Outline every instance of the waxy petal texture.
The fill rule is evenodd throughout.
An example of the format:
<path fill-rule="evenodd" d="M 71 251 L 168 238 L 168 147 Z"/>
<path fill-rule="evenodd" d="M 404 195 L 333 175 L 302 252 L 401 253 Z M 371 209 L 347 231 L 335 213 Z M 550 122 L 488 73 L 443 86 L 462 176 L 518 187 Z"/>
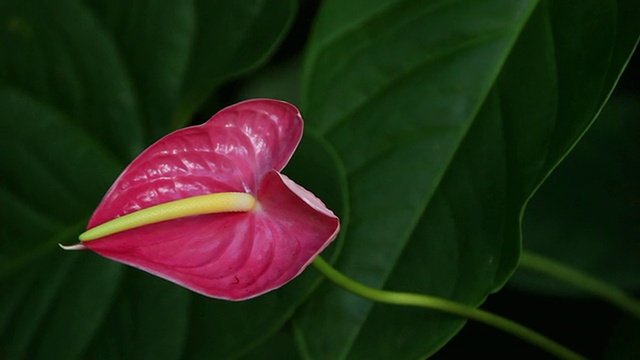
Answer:
<path fill-rule="evenodd" d="M 271 100 L 251 100 L 226 108 L 212 117 L 206 124 L 177 131 L 165 137 L 147 149 L 126 168 L 107 193 L 90 220 L 88 229 L 120 216 L 155 205 L 192 196 L 221 192 L 247 192 L 257 197 L 258 205 L 249 212 L 211 214 L 185 217 L 143 226 L 82 243 L 88 248 L 106 257 L 144 270 L 207 296 L 232 300 L 241 300 L 254 297 L 281 286 L 299 274 L 339 233 L 339 220 L 320 200 L 279 172 L 285 166 L 299 142 L 302 134 L 302 120 L 296 108 L 287 103 Z"/>
<path fill-rule="evenodd" d="M 120 216 L 155 205 L 192 196 L 221 192 L 246 192 L 255 195 L 260 179 L 271 169 L 278 171 L 282 170 L 291 157 L 301 139 L 303 124 L 301 116 L 295 107 L 287 103 L 273 100 L 257 99 L 239 103 L 221 110 L 203 125 L 181 129 L 164 137 L 141 153 L 124 171 L 113 184 L 94 213 L 88 224 L 90 228 Z"/>

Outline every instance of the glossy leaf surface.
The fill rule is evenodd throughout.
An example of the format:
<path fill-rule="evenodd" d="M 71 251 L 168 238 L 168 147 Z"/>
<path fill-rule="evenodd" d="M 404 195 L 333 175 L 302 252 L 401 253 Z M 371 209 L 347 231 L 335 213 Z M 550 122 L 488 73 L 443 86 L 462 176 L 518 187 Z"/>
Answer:
<path fill-rule="evenodd" d="M 594 119 L 637 41 L 638 27 L 633 25 L 630 9 L 614 3 L 589 2 L 578 7 L 556 2 L 500 1 L 376 2 L 363 11 L 355 4 L 329 0 L 322 7 L 305 64 L 303 110 L 309 123 L 321 130 L 334 145 L 345 163 L 351 188 L 353 216 L 338 268 L 357 280 L 376 287 L 437 295 L 475 305 L 503 285 L 517 265 L 520 243 L 520 213 L 529 196 Z M 326 284 L 309 303 L 297 321 L 302 353 L 312 358 L 422 357 L 435 351 L 462 326 L 464 321 L 422 310 L 375 305 Z M 351 23 L 337 18 L 336 13 L 352 19 Z M 599 56 L 605 50 L 610 56 Z"/>

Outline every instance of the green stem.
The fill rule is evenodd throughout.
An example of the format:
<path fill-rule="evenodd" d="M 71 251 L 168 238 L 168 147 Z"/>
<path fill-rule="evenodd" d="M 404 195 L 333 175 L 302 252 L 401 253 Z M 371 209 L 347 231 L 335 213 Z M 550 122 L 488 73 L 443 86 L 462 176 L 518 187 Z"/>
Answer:
<path fill-rule="evenodd" d="M 527 269 L 534 270 L 551 277 L 563 281 L 572 285 L 604 300 L 637 318 L 640 319 L 640 301 L 636 300 L 629 296 L 619 289 L 603 281 L 594 278 L 583 272 L 548 258 L 527 251 L 523 251 L 520 258 L 520 266 Z"/>
<path fill-rule="evenodd" d="M 489 312 L 449 300 L 431 296 L 419 294 L 388 291 L 372 288 L 349 278 L 335 269 L 319 256 L 313 262 L 315 267 L 324 275 L 339 286 L 352 293 L 367 299 L 377 302 L 398 305 L 424 307 L 474 320 L 504 331 L 539 347 L 560 358 L 567 359 L 584 359 L 582 356 L 544 336 L 530 329 L 511 320 Z"/>

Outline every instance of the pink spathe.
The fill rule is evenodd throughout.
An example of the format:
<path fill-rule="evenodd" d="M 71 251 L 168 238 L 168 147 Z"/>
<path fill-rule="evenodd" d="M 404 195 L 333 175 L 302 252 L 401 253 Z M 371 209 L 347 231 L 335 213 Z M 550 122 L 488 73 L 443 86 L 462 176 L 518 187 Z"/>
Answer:
<path fill-rule="evenodd" d="M 235 212 L 190 216 L 143 226 L 82 243 L 88 248 L 106 257 L 144 270 L 207 296 L 231 300 L 248 299 L 280 287 L 298 275 L 327 246 L 335 239 L 339 231 L 339 219 L 317 197 L 280 173 L 290 159 L 302 136 L 303 122 L 298 110 L 291 104 L 275 100 L 257 99 L 242 102 L 221 110 L 203 125 L 182 129 L 168 135 L 149 147 L 128 166 L 111 187 L 89 221 L 89 229 L 113 219 L 152 206 L 193 196 L 224 192 L 246 192 L 258 199 L 255 208 L 247 212 Z"/>

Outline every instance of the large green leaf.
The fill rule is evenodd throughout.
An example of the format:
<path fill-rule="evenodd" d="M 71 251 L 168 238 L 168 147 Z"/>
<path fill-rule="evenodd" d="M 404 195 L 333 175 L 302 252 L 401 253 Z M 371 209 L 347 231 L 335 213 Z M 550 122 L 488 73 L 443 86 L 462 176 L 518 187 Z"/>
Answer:
<path fill-rule="evenodd" d="M 90 180 L 96 189 L 106 189 L 109 180 L 118 170 L 117 162 L 96 142 L 64 116 L 47 106 L 18 91 L 0 88 L 0 143 L 2 147 L 0 159 L 4 167 L 0 183 L 0 198 L 2 202 L 0 217 L 0 292 L 3 305 L 0 309 L 0 357 L 9 359 L 30 358 L 38 359 L 55 358 L 79 358 L 105 316 L 120 278 L 121 266 L 88 254 L 63 254 L 57 246 L 58 242 L 71 243 L 82 228 L 79 223 L 87 214 L 92 202 L 99 200 L 100 194 L 83 183 Z"/>
<path fill-rule="evenodd" d="M 168 129 L 186 124 L 196 107 L 222 82 L 258 66 L 272 53 L 289 27 L 295 13 L 295 3 L 291 0 L 279 0 L 275 1 L 257 0 L 239 2 L 200 0 L 187 1 L 175 0 L 159 2 L 148 0 L 122 1 L 109 1 L 87 0 L 116 40 L 119 51 L 125 59 L 139 96 L 139 110 L 148 131 L 149 140 L 154 140 L 165 134 Z"/>
<path fill-rule="evenodd" d="M 192 113 L 217 85 L 263 63 L 274 50 L 289 27 L 295 11 L 295 3 L 291 0 L 281 0 L 273 1 L 257 0 L 239 2 L 198 0 L 190 1 L 171 0 L 161 2 L 146 0 L 111 2 L 88 0 L 116 40 L 120 52 L 125 59 L 139 95 L 140 112 L 148 132 L 149 140 L 154 140 L 165 134 L 167 129 L 185 125 Z"/>
<path fill-rule="evenodd" d="M 289 28 L 294 18 L 296 5 L 295 0 L 274 0 L 226 1 L 196 0 L 198 14 L 197 31 L 194 45 L 191 50 L 189 67 L 182 87 L 183 99 L 180 111 L 176 116 L 176 120 L 179 124 L 181 118 L 190 114 L 206 97 L 216 85 L 251 69 L 262 63 L 275 49 L 278 42 Z"/>
<path fill-rule="evenodd" d="M 125 280 L 111 308 L 106 321 L 102 325 L 100 331 L 95 336 L 87 354 L 85 358 L 142 359 L 178 359 L 183 353 L 187 334 L 188 314 L 191 297 L 188 291 L 168 282 L 150 279 L 151 275 L 132 269 L 127 269 Z"/>
<path fill-rule="evenodd" d="M 67 115 L 68 119 L 95 137 L 97 141 L 123 159 L 128 160 L 142 149 L 142 139 L 135 93 L 122 60 L 118 55 L 114 41 L 100 25 L 85 6 L 73 0 L 63 0 L 54 2 L 38 1 L 4 0 L 1 5 L 0 22 L 3 26 L 0 37 L 0 83 L 17 89 Z"/>
<path fill-rule="evenodd" d="M 132 1 L 109 1 L 87 0 L 88 5 L 92 8 L 116 44 L 116 52 L 126 64 L 128 74 L 138 96 L 136 104 L 149 141 L 154 140 L 165 134 L 172 119 L 181 95 L 181 88 L 189 59 L 189 55 L 196 30 L 197 9 L 192 1 L 173 0 L 165 1 L 136 0 Z"/>
<path fill-rule="evenodd" d="M 432 294 L 475 305 L 504 284 L 517 264 L 520 246 L 520 214 L 528 198 L 592 122 L 616 81 L 636 43 L 640 27 L 632 16 L 639 4 L 593 1 L 579 3 L 522 1 L 379 1 L 372 3 L 326 1 L 321 8 L 307 54 L 303 83 L 303 108 L 310 123 L 332 142 L 345 163 L 351 196 L 352 217 L 338 268 L 349 276 L 375 287 Z M 309 358 L 419 358 L 434 352 L 464 324 L 462 320 L 424 310 L 375 305 L 327 284 L 323 285 L 296 320 L 302 353 Z"/>
<path fill-rule="evenodd" d="M 241 358 L 247 360 L 257 359 L 266 360 L 280 360 L 284 359 L 291 360 L 295 360 L 299 357 L 290 324 L 285 324 L 279 331 L 258 347 L 252 350 L 252 352 Z"/>
<path fill-rule="evenodd" d="M 640 354 L 640 319 L 628 317 L 622 319 L 615 327 L 607 348 L 604 359 L 613 360 L 620 359 L 620 360 L 633 358 Z"/>
<path fill-rule="evenodd" d="M 24 256 L 39 246 L 56 247 L 56 243 L 43 245 L 44 241 L 72 226 L 79 230 L 77 225 L 87 217 L 92 208 L 92 204 L 99 201 L 103 192 L 108 188 L 111 178 L 117 175 L 120 165 L 108 151 L 65 116 L 49 106 L 36 100 L 20 91 L 0 87 L 0 108 L 2 112 L 0 119 L 0 161 L 3 165 L 0 181 L 0 196 L 3 201 L 0 231 L 3 239 L 0 248 L 2 262 L 14 261 L 18 256 Z"/>

